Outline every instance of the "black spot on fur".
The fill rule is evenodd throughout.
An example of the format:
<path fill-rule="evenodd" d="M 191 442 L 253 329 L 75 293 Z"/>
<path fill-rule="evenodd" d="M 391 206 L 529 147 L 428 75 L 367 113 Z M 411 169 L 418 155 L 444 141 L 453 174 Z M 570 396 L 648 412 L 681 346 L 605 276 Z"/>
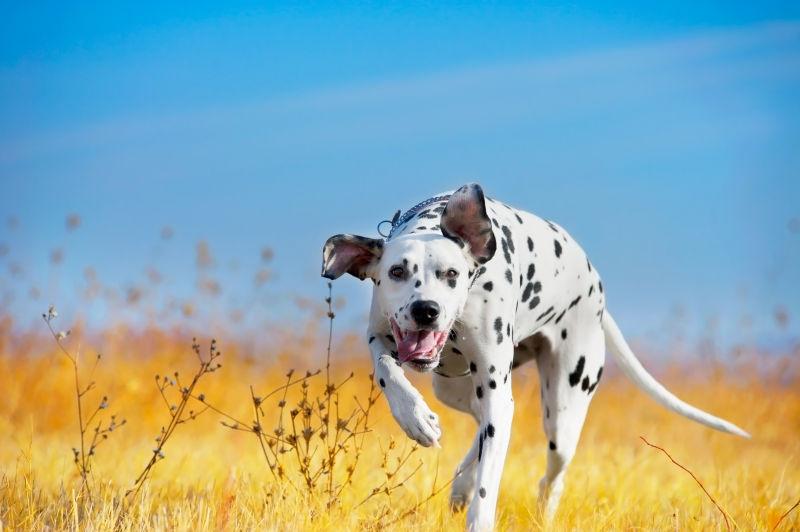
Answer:
<path fill-rule="evenodd" d="M 483 444 L 483 440 L 484 438 L 482 434 L 479 437 L 479 446 L 478 461 L 480 462 L 482 458 Z"/>
<path fill-rule="evenodd" d="M 592 267 L 590 262 L 587 257 L 587 263 L 588 271 L 590 272 L 592 271 Z"/>
<path fill-rule="evenodd" d="M 500 344 L 503 342 L 503 325 L 501 317 L 497 317 L 494 323 L 494 328 L 497 334 L 497 343 Z"/>
<path fill-rule="evenodd" d="M 555 255 L 559 259 L 562 253 L 562 247 L 559 241 L 558 240 L 554 240 Z"/>
<path fill-rule="evenodd" d="M 531 280 L 535 274 L 535 267 L 534 263 L 532 263 L 528 266 L 527 275 L 527 280 Z"/>
<path fill-rule="evenodd" d="M 494 373 L 496 369 L 494 365 L 491 365 L 489 368 L 489 373 Z"/>
<path fill-rule="evenodd" d="M 421 286 L 421 284 L 422 284 L 420 280 L 416 280 L 415 284 L 415 288 L 416 286 L 417 288 Z"/>
<path fill-rule="evenodd" d="M 577 385 L 580 381 L 582 376 L 585 363 L 585 356 L 580 356 L 576 366 L 573 372 L 569 374 L 569 384 L 573 387 Z"/>
<path fill-rule="evenodd" d="M 491 281 L 489 281 L 483 284 L 483 289 L 487 291 L 492 291 L 493 287 L 493 282 Z"/>
<path fill-rule="evenodd" d="M 511 284 L 513 283 L 512 274 L 511 270 L 509 269 L 507 269 L 505 273 L 505 277 L 507 281 Z"/>
<path fill-rule="evenodd" d="M 534 293 L 538 294 L 541 291 L 542 287 L 541 283 L 538 281 L 534 283 L 533 287 Z"/>
<path fill-rule="evenodd" d="M 599 383 L 603 372 L 603 367 L 600 367 L 597 374 L 596 381 L 588 387 L 587 393 L 589 394 L 593 393 L 596 387 Z"/>
<path fill-rule="evenodd" d="M 594 285 L 591 285 L 587 295 L 587 297 L 590 297 L 592 294 L 594 290 Z"/>
<path fill-rule="evenodd" d="M 529 304 L 529 309 L 531 310 L 535 308 L 540 302 L 540 297 L 538 296 L 536 296 L 532 298 Z"/>
<path fill-rule="evenodd" d="M 379 383 L 381 387 L 381 388 L 385 388 L 386 384 L 383 378 L 381 378 L 379 379 Z"/>
<path fill-rule="evenodd" d="M 511 264 L 511 257 L 508 244 L 505 238 L 501 238 L 501 244 L 505 260 L 508 264 Z"/>
<path fill-rule="evenodd" d="M 481 386 L 477 386 L 476 389 L 476 395 L 478 399 L 482 399 L 483 395 L 483 390 Z"/>
<path fill-rule="evenodd" d="M 600 293 L 603 293 L 603 286 L 601 281 L 599 281 L 598 284 L 598 286 Z"/>
<path fill-rule="evenodd" d="M 520 216 L 516 213 L 514 213 L 514 215 L 517 220 L 519 224 L 523 224 L 523 221 Z"/>
<path fill-rule="evenodd" d="M 534 244 L 532 239 L 529 237 L 527 238 L 527 243 L 529 251 L 532 252 L 534 248 Z"/>
<path fill-rule="evenodd" d="M 589 387 L 590 383 L 589 377 L 587 376 L 585 376 L 582 381 L 582 385 L 581 386 L 583 391 L 587 391 Z"/>
<path fill-rule="evenodd" d="M 567 337 L 567 331 L 566 329 L 562 329 L 561 336 L 561 338 L 565 340 Z"/>
<path fill-rule="evenodd" d="M 571 302 L 569 306 L 569 310 L 570 309 L 574 307 L 578 304 L 582 297 L 583 296 L 579 296 Z"/>
<path fill-rule="evenodd" d="M 492 380 L 489 381 L 489 387 L 492 389 L 496 389 L 496 381 L 492 379 Z"/>
<path fill-rule="evenodd" d="M 555 442 L 551 441 L 549 443 L 549 448 L 551 451 L 555 451 L 557 448 Z"/>
<path fill-rule="evenodd" d="M 537 317 L 537 321 L 541 320 L 543 318 L 554 310 L 554 307 L 551 306 L 551 307 Z"/>
<path fill-rule="evenodd" d="M 507 226 L 503 225 L 502 227 L 502 231 L 507 241 L 507 244 L 509 249 L 511 253 L 515 253 L 515 247 L 510 229 Z"/>
<path fill-rule="evenodd" d="M 470 362 L 469 369 L 470 367 L 470 372 L 474 374 L 475 373 L 477 372 L 477 367 L 475 363 L 474 362 Z"/>
<path fill-rule="evenodd" d="M 487 435 L 490 437 L 494 437 L 495 433 L 495 428 L 490 422 L 487 427 Z"/>
<path fill-rule="evenodd" d="M 556 319 L 555 323 L 558 324 L 561 320 L 565 314 L 566 312 L 566 310 L 565 310 L 561 312 Z"/>
<path fill-rule="evenodd" d="M 526 286 L 524 290 L 521 298 L 523 302 L 526 302 L 529 298 L 533 289 L 533 284 L 529 282 Z"/>
<path fill-rule="evenodd" d="M 486 494 L 486 491 L 484 487 L 481 487 L 479 490 L 479 494 L 481 498 L 485 498 Z"/>

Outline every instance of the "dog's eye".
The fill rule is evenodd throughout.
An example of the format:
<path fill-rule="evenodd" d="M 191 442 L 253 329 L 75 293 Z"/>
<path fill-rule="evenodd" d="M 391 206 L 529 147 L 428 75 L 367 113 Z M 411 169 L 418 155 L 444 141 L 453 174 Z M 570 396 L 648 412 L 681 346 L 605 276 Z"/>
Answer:
<path fill-rule="evenodd" d="M 460 273 L 454 269 L 449 269 L 446 273 L 446 278 L 449 279 L 456 279 Z"/>
<path fill-rule="evenodd" d="M 398 265 L 391 267 L 389 271 L 389 275 L 391 278 L 399 280 L 403 278 L 405 273 L 405 269 L 401 266 Z"/>

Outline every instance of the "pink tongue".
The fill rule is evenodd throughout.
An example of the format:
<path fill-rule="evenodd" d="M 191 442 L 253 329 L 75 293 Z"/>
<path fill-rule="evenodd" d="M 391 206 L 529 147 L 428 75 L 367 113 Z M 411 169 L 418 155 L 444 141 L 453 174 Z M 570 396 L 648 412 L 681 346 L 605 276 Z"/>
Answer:
<path fill-rule="evenodd" d="M 398 349 L 401 363 L 424 355 L 433 349 L 436 344 L 435 332 L 424 330 L 422 331 L 408 331 L 403 339 L 398 342 Z"/>

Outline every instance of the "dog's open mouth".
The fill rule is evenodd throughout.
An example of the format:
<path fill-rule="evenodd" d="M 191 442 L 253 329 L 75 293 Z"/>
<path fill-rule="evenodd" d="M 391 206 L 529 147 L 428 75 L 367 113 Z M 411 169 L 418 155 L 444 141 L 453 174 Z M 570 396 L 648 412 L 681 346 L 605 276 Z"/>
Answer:
<path fill-rule="evenodd" d="M 391 319 L 390 321 L 393 333 L 398 349 L 398 358 L 400 363 L 411 362 L 420 366 L 425 366 L 435 361 L 439 353 L 447 341 L 449 332 L 448 330 L 441 331 L 423 330 L 401 330 L 395 320 Z"/>

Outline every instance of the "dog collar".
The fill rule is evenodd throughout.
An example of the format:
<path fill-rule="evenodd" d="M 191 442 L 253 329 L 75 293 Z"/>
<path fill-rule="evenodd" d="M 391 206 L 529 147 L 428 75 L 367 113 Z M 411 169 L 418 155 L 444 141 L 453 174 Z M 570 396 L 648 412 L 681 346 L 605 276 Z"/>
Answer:
<path fill-rule="evenodd" d="M 377 232 L 387 240 L 391 239 L 396 229 L 406 223 L 422 209 L 432 204 L 449 199 L 450 195 L 448 194 L 427 199 L 417 204 L 407 211 L 401 216 L 401 210 L 397 210 L 391 220 L 384 220 L 379 223 L 377 227 Z M 388 235 L 383 233 L 381 229 L 384 223 L 390 224 L 390 227 Z"/>

